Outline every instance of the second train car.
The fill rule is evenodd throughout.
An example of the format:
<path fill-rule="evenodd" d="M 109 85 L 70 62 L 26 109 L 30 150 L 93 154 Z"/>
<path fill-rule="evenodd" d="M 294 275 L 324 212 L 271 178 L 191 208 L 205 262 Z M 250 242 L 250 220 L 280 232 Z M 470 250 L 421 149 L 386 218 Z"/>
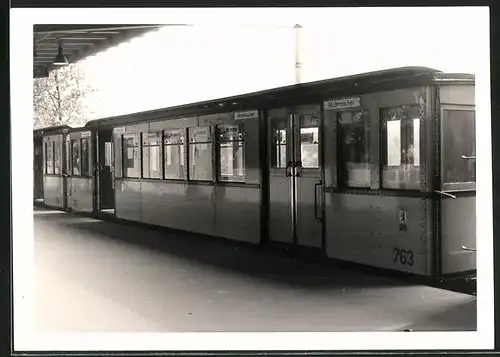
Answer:
<path fill-rule="evenodd" d="M 35 131 L 35 198 L 43 197 L 47 206 L 86 212 L 109 212 L 118 218 L 257 244 L 277 242 L 295 247 L 312 249 L 330 258 L 430 277 L 467 273 L 476 270 L 475 187 L 475 80 L 472 74 L 451 74 L 424 67 L 404 67 L 290 86 L 232 97 L 91 121 L 82 128 L 56 127 Z"/>

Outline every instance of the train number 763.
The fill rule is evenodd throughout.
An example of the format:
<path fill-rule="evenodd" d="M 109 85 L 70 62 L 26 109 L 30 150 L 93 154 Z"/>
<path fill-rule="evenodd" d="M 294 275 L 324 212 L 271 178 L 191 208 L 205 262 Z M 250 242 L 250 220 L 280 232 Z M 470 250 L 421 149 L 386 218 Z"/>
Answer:
<path fill-rule="evenodd" d="M 403 265 L 413 266 L 414 262 L 414 254 L 412 250 L 408 250 L 397 248 L 393 248 L 394 262 L 398 262 Z"/>

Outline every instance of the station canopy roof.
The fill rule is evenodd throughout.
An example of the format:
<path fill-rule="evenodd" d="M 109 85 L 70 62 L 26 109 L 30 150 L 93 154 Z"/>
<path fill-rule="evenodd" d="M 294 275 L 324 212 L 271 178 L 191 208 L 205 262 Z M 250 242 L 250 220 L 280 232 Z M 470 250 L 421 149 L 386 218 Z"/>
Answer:
<path fill-rule="evenodd" d="M 136 24 L 128 25 L 104 25 L 98 24 L 94 25 L 60 24 L 55 25 L 34 25 L 33 34 L 33 78 L 39 78 L 48 76 L 49 72 L 58 66 L 53 65 L 55 59 L 58 53 L 60 43 L 64 53 L 69 63 L 74 63 L 103 51 L 163 26 L 164 25 L 140 25 Z"/>

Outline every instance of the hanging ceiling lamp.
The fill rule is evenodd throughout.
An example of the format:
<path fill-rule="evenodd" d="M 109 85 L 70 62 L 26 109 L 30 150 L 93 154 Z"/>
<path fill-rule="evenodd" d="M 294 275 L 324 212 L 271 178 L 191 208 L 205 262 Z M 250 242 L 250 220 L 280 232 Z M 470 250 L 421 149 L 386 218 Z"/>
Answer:
<path fill-rule="evenodd" d="M 58 53 L 55 58 L 53 64 L 53 65 L 60 66 L 67 66 L 69 63 L 67 58 L 64 54 L 62 44 L 63 43 L 59 42 Z"/>

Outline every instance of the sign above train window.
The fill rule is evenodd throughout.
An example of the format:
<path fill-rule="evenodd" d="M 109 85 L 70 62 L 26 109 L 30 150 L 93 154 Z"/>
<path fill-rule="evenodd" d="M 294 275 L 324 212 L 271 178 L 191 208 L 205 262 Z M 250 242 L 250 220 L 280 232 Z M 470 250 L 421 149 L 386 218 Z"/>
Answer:
<path fill-rule="evenodd" d="M 234 115 L 234 120 L 238 120 L 253 119 L 258 118 L 258 110 L 251 110 L 253 111 L 235 112 Z"/>
<path fill-rule="evenodd" d="M 359 97 L 354 97 L 350 98 L 345 98 L 341 99 L 329 100 L 324 102 L 324 110 L 336 110 L 350 108 L 356 108 L 361 106 L 361 98 Z"/>
<path fill-rule="evenodd" d="M 114 130 L 113 130 L 115 134 L 121 134 L 126 132 L 126 128 L 124 127 L 120 127 L 122 128 L 114 128 Z"/>
<path fill-rule="evenodd" d="M 87 132 L 82 132 L 81 135 L 82 138 L 89 137 L 91 136 L 91 132 L 89 131 Z"/>

